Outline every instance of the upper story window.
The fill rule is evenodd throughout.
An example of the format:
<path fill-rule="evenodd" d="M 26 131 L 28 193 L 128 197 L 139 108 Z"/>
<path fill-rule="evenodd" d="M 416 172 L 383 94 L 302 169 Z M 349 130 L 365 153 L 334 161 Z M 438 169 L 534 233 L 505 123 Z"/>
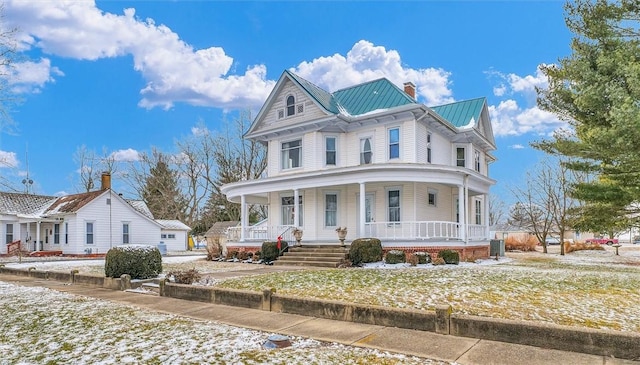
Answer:
<path fill-rule="evenodd" d="M 467 166 L 466 165 L 465 160 L 465 148 L 463 147 L 458 147 L 456 150 L 456 166 L 463 167 Z"/>
<path fill-rule="evenodd" d="M 474 150 L 474 166 L 476 171 L 479 172 L 480 172 L 481 167 L 481 163 L 480 152 L 476 150 Z"/>
<path fill-rule="evenodd" d="M 432 135 L 431 133 L 427 133 L 427 163 L 431 163 L 432 161 L 432 152 L 431 145 Z"/>
<path fill-rule="evenodd" d="M 370 164 L 372 160 L 372 154 L 371 139 L 369 138 L 363 138 L 365 139 L 361 139 L 360 158 L 360 164 Z"/>
<path fill-rule="evenodd" d="M 325 140 L 325 164 L 328 165 L 336 165 L 336 137 L 326 137 Z"/>
<path fill-rule="evenodd" d="M 286 103 L 286 114 L 287 116 L 291 116 L 295 114 L 295 98 L 293 95 L 289 95 L 287 98 Z"/>
<path fill-rule="evenodd" d="M 296 140 L 294 141 L 286 142 L 282 143 L 281 148 L 281 169 L 288 169 L 301 167 L 301 140 Z"/>
<path fill-rule="evenodd" d="M 400 143 L 399 142 L 399 128 L 392 128 L 394 129 L 389 129 L 389 159 L 396 159 L 400 157 L 399 154 Z"/>

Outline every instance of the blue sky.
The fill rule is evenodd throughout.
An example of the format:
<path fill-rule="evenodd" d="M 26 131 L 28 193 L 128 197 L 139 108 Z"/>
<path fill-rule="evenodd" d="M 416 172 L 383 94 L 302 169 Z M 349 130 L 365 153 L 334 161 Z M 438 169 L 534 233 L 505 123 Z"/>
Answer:
<path fill-rule="evenodd" d="M 73 160 L 74 152 L 82 145 L 99 153 L 112 154 L 123 162 L 155 147 L 165 152 L 175 152 L 174 141 L 189 136 L 200 122 L 212 130 L 218 129 L 225 113 L 232 115 L 241 107 L 257 111 L 284 69 L 288 69 L 330 91 L 385 76 L 400 86 L 405 80 L 417 84 L 419 100 L 429 106 L 483 96 L 487 97 L 498 148 L 495 162 L 490 168 L 491 176 L 499 181 L 493 191 L 509 203 L 508 185 L 518 184 L 542 154 L 531 149 L 528 142 L 547 137 L 564 123 L 535 107 L 535 87 L 547 85 L 537 66 L 553 63 L 570 54 L 570 35 L 564 23 L 563 3 L 558 1 L 364 2 L 125 1 L 70 1 L 6 0 L 4 26 L 17 26 L 20 52 L 26 57 L 18 62 L 9 79 L 9 85 L 24 101 L 13 109 L 16 131 L 0 134 L 0 176 L 19 184 L 27 170 L 27 156 L 33 192 L 50 195 L 78 192 L 78 167 Z"/>

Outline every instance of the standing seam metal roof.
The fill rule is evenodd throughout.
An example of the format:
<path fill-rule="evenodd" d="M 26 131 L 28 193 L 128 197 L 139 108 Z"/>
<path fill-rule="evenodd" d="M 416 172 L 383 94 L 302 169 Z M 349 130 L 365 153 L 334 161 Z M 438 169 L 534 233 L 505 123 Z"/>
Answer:
<path fill-rule="evenodd" d="M 473 117 L 476 124 L 480 118 L 481 112 L 486 100 L 484 97 L 472 99 L 453 103 L 430 108 L 456 127 L 460 128 L 469 124 Z"/>

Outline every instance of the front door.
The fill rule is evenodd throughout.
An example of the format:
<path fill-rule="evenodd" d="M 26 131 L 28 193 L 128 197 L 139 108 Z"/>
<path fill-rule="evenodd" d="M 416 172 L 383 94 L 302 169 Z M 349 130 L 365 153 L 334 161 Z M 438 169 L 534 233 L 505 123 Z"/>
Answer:
<path fill-rule="evenodd" d="M 374 216 L 375 206 L 375 193 L 365 193 L 365 223 L 371 223 L 375 222 Z M 373 226 L 370 229 L 365 227 L 365 232 L 359 232 L 358 236 L 361 237 L 369 236 L 370 237 L 375 237 L 375 231 Z M 358 231 L 360 228 L 360 213 L 359 204 L 360 198 L 358 193 L 357 195 L 358 208 L 357 211 L 357 223 Z"/>

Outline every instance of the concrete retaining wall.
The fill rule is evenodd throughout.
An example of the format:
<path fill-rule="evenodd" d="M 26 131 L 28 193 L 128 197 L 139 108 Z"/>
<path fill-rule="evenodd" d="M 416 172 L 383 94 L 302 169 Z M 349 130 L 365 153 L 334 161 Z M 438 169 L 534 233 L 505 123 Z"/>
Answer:
<path fill-rule="evenodd" d="M 626 359 L 640 359 L 640 333 L 632 333 L 563 326 L 558 325 L 453 314 L 450 306 L 439 306 L 434 312 L 352 304 L 343 302 L 302 298 L 278 295 L 269 289 L 259 293 L 250 291 L 196 286 L 161 282 L 160 295 L 174 298 L 302 315 L 337 320 L 434 332 L 444 334 L 512 343 Z M 132 286 L 128 275 L 118 278 L 108 278 L 92 275 L 80 275 L 73 271 L 69 274 L 57 272 L 47 272 L 30 269 L 14 269 L 0 266 L 0 273 L 65 281 L 92 286 L 124 291 Z"/>
<path fill-rule="evenodd" d="M 632 333 L 563 326 L 553 324 L 537 323 L 471 316 L 456 314 L 452 314 L 450 318 L 450 334 L 452 335 L 534 346 L 583 353 L 607 356 L 626 359 L 640 359 L 640 334 Z"/>

